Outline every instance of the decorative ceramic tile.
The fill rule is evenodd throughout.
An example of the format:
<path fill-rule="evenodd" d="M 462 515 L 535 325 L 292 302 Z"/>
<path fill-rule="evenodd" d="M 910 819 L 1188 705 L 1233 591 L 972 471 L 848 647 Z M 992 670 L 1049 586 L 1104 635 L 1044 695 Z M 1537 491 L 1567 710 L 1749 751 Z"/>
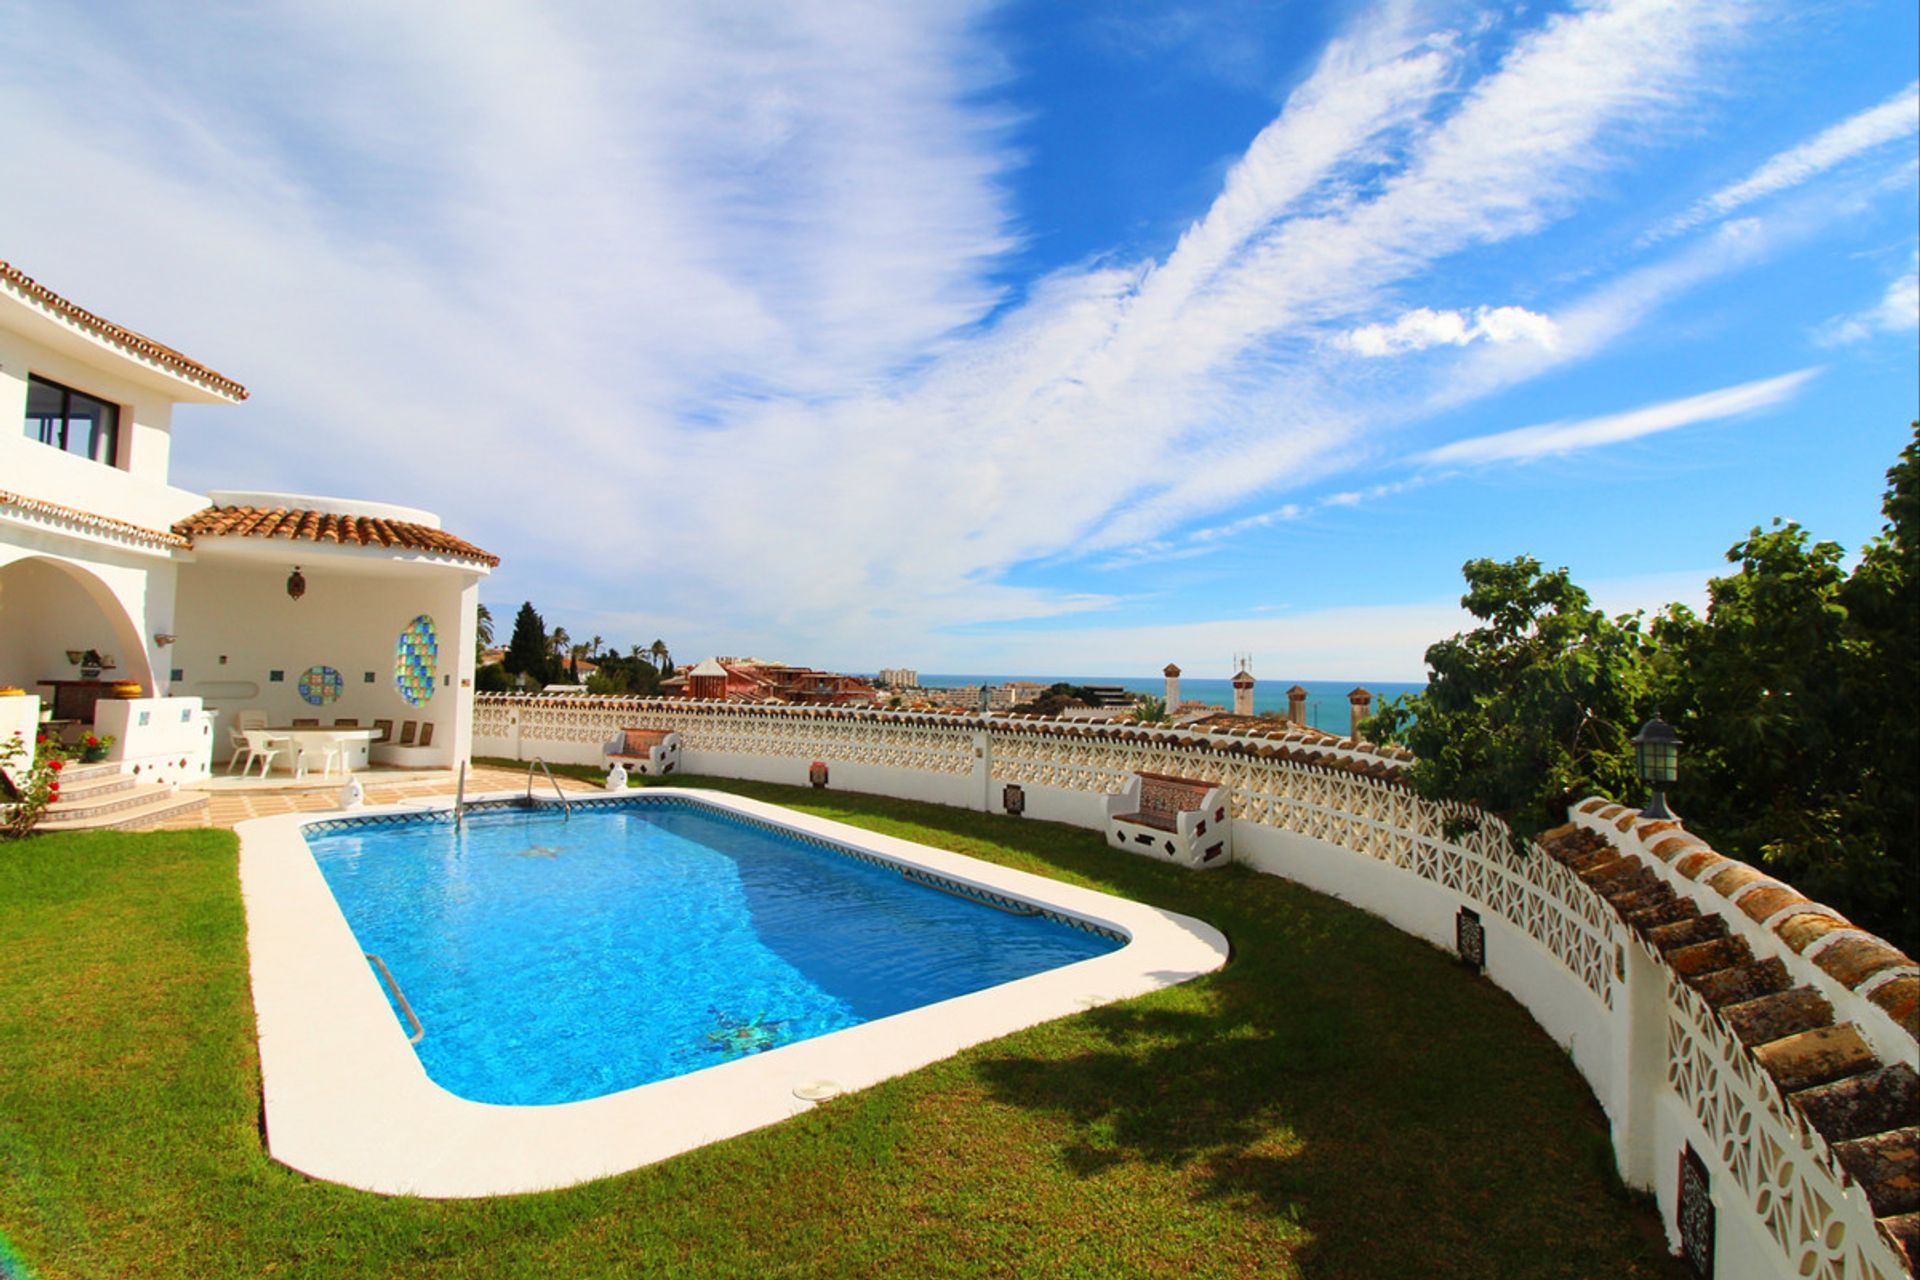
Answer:
<path fill-rule="evenodd" d="M 336 701 L 341 695 L 344 683 L 341 675 L 336 669 L 322 665 L 315 665 L 303 672 L 298 683 L 298 690 L 302 699 L 310 705 L 323 706 Z"/>
<path fill-rule="evenodd" d="M 399 636 L 396 648 L 395 681 L 397 689 L 409 704 L 416 706 L 424 705 L 433 696 L 437 662 L 437 627 L 429 615 L 418 615 Z"/>

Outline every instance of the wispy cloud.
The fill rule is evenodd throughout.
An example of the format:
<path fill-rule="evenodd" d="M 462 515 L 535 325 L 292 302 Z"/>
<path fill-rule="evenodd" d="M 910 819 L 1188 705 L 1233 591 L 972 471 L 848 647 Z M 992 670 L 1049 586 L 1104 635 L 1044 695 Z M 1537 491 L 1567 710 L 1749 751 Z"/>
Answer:
<path fill-rule="evenodd" d="M 1356 15 L 1229 169 L 1216 196 L 1161 256 L 1071 266 L 1008 291 L 997 274 L 1021 235 L 1006 183 L 1021 155 L 974 5 L 690 6 L 598 11 L 498 0 L 475 22 L 369 3 L 253 11 L 218 28 L 59 5 L 7 8 L 10 38 L 38 58 L 0 71 L 14 167 L 48 179 L 0 203 L 7 254 L 65 291 L 247 380 L 257 395 L 244 411 L 183 412 L 176 421 L 176 473 L 185 483 L 357 491 L 441 509 L 451 527 L 507 554 L 497 591 L 541 596 L 552 614 L 675 620 L 713 645 L 832 655 L 967 624 L 1069 616 L 1111 606 L 1108 595 L 1009 586 L 1008 568 L 1041 557 L 1160 545 L 1170 556 L 1218 539 L 1173 535 L 1257 494 L 1347 466 L 1394 407 L 1343 389 L 1354 361 L 1332 341 L 1513 361 L 1464 401 L 1511 380 L 1526 360 L 1589 351 L 1646 312 L 1615 307 L 1607 327 L 1560 306 L 1405 312 L 1439 264 L 1551 227 L 1710 87 L 1712 59 L 1765 11 L 1731 0 L 1595 4 L 1512 28 L 1439 29 L 1417 5 L 1393 3 Z M 115 84 L 114 95 L 45 93 L 60 81 Z M 1294 518 L 1283 505 L 1238 524 Z"/>
<path fill-rule="evenodd" d="M 1769 379 L 1749 382 L 1698 395 L 1645 406 L 1626 412 L 1574 421 L 1547 423 L 1458 441 L 1419 455 L 1417 462 L 1438 466 L 1530 461 L 1618 443 L 1682 427 L 1720 420 L 1780 405 L 1820 371 L 1812 367 Z"/>
<path fill-rule="evenodd" d="M 1481 307 L 1471 312 L 1419 308 L 1402 314 L 1393 323 L 1360 326 L 1335 336 L 1334 344 L 1363 356 L 1375 358 L 1420 351 L 1435 346 L 1463 347 L 1482 340 L 1498 345 L 1522 340 L 1551 350 L 1558 344 L 1558 328 L 1550 317 L 1514 305 L 1495 308 Z"/>
<path fill-rule="evenodd" d="M 1649 234 L 1648 240 L 1668 237 L 1724 216 L 1751 203 L 1803 183 L 1863 153 L 1920 131 L 1920 81 L 1916 81 L 1876 106 L 1841 121 L 1807 141 L 1771 157 L 1747 177 L 1710 194 L 1683 213 Z"/>
<path fill-rule="evenodd" d="M 1821 345 L 1838 346 L 1857 342 L 1878 334 L 1903 332 L 1920 326 L 1920 255 L 1916 256 L 1916 268 L 1890 283 L 1876 304 L 1854 314 L 1834 318 L 1815 331 L 1814 340 Z"/>

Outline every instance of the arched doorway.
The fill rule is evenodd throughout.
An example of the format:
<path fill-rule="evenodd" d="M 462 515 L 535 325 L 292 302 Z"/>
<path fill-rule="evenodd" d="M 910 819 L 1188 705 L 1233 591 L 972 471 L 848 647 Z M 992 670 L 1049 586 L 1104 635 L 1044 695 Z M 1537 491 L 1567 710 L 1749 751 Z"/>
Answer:
<path fill-rule="evenodd" d="M 115 663 L 101 678 L 139 681 L 151 693 L 156 687 L 143 635 L 108 583 L 81 565 L 47 556 L 31 556 L 0 565 L 0 684 L 17 685 L 45 699 L 49 691 L 38 681 L 81 679 L 80 667 L 68 656 L 92 650 Z"/>

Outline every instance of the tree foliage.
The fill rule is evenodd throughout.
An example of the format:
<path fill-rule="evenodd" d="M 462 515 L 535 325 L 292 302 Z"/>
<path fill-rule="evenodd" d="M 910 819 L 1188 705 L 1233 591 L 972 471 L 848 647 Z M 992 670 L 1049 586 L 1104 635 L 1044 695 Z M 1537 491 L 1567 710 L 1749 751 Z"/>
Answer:
<path fill-rule="evenodd" d="M 1361 728 L 1363 735 L 1406 744 L 1419 756 L 1409 779 L 1427 797 L 1468 802 L 1506 818 L 1522 836 L 1563 821 L 1567 804 L 1589 793 L 1642 802 L 1630 738 L 1657 705 L 1683 738 L 1680 778 L 1671 799 L 1689 828 L 1727 855 L 1757 864 L 1910 951 L 1920 947 L 1920 572 L 1920 423 L 1888 477 L 1884 528 L 1849 572 L 1844 549 L 1790 522 L 1755 529 L 1727 553 L 1736 571 L 1712 581 L 1704 617 L 1676 604 L 1644 628 L 1638 615 L 1607 619 L 1562 569 L 1546 572 L 1532 558 L 1468 563 L 1463 605 L 1482 625 L 1429 648 L 1426 692 L 1390 702 Z"/>
<path fill-rule="evenodd" d="M 1920 629 L 1915 590 L 1916 539 L 1920 536 L 1920 442 L 1910 442 L 1888 475 L 1884 528 L 1849 573 L 1843 549 L 1791 522 L 1756 529 L 1727 553 L 1737 572 L 1711 581 L 1705 617 L 1675 607 L 1655 623 L 1669 717 L 1687 745 L 1674 802 L 1691 827 L 1730 855 L 1754 862 L 1913 952 L 1920 948 Z"/>
<path fill-rule="evenodd" d="M 1567 803 L 1584 793 L 1628 794 L 1633 786 L 1631 738 L 1650 695 L 1647 644 L 1637 617 L 1608 618 L 1562 568 L 1546 572 L 1535 558 L 1520 557 L 1511 561 L 1475 560 L 1463 567 L 1468 588 L 1461 605 L 1484 625 L 1431 646 L 1424 656 L 1431 672 L 1426 692 L 1389 701 L 1362 728 L 1363 736 L 1402 742 L 1418 755 L 1410 779 L 1424 796 L 1468 802 L 1503 818 L 1523 837 L 1564 821 Z"/>
<path fill-rule="evenodd" d="M 512 634 L 502 664 L 511 676 L 526 675 L 534 684 L 543 685 L 552 681 L 553 665 L 549 639 L 543 619 L 530 602 L 524 602 L 517 613 Z"/>

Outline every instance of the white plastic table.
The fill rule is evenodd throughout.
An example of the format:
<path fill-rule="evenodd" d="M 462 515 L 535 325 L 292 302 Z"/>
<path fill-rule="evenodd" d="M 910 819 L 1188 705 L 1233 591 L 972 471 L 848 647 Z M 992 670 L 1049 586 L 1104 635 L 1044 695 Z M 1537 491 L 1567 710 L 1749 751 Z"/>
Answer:
<path fill-rule="evenodd" d="M 291 750 L 287 752 L 285 768 L 296 774 L 318 772 L 324 763 L 330 740 L 338 736 L 344 749 L 344 765 L 347 773 L 368 769 L 370 746 L 377 732 L 374 728 L 268 726 L 264 732 L 291 740 Z"/>

